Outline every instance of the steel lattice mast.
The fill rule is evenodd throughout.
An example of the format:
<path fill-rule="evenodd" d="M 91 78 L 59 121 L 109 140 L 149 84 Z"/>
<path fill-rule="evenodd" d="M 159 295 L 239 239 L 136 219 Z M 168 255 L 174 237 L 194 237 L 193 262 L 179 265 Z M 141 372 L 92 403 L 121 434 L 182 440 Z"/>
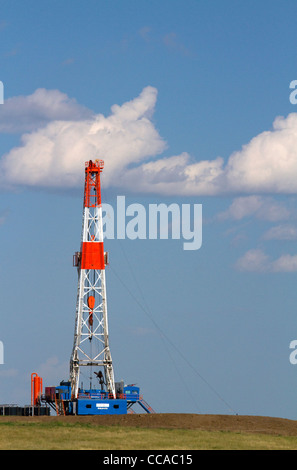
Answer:
<path fill-rule="evenodd" d="M 74 264 L 78 269 L 78 287 L 75 324 L 74 341 L 70 364 L 71 395 L 74 399 L 78 397 L 80 373 L 81 367 L 89 367 L 90 381 L 93 372 L 98 376 L 101 386 L 105 384 L 107 392 L 115 398 L 115 390 L 114 375 L 109 344 L 105 276 L 105 267 L 107 263 L 107 255 L 104 251 L 101 197 L 100 175 L 105 163 L 101 160 L 86 162 L 85 174 L 84 202 L 81 247 L 81 251 L 74 254 Z M 92 369 L 99 367 L 99 372 Z M 103 374 L 100 369 L 103 368 Z"/>

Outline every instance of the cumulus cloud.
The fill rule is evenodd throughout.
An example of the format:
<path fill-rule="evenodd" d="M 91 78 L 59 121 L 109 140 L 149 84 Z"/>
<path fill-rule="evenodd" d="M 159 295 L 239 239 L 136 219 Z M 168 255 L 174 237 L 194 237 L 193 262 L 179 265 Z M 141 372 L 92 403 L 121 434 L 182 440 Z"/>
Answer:
<path fill-rule="evenodd" d="M 259 273 L 268 272 L 274 273 L 281 272 L 297 272 L 297 255 L 284 254 L 275 260 L 272 259 L 260 249 L 251 249 L 245 253 L 242 257 L 238 259 L 235 265 L 236 269 L 240 271 L 255 272 L 261 272 Z"/>
<path fill-rule="evenodd" d="M 228 219 L 239 220 L 252 216 L 265 221 L 275 222 L 283 220 L 287 220 L 290 216 L 291 212 L 283 203 L 276 201 L 271 197 L 265 197 L 257 195 L 250 195 L 252 196 L 247 196 L 235 198 L 227 210 L 219 213 L 216 218 L 223 221 Z"/>
<path fill-rule="evenodd" d="M 176 165 L 175 171 L 172 172 L 176 181 L 156 182 L 157 174 L 161 165 L 163 166 L 163 172 L 172 167 L 172 162 L 171 158 L 156 162 L 143 165 L 134 172 L 145 181 L 149 181 L 151 189 L 158 189 L 163 193 L 173 194 L 173 187 L 177 194 L 190 195 L 229 195 L 241 193 L 258 194 L 295 194 L 297 190 L 297 113 L 292 113 L 285 117 L 277 117 L 273 124 L 272 130 L 261 133 L 255 137 L 240 150 L 232 153 L 226 163 L 220 156 L 212 160 L 193 161 L 186 152 L 179 156 L 180 161 Z M 270 215 L 271 219 L 279 216 L 271 211 Z M 257 205 L 257 200 L 249 201 Z"/>
<path fill-rule="evenodd" d="M 77 103 L 75 99 L 70 99 L 66 94 L 56 90 L 48 90 L 41 88 L 36 90 L 33 94 L 26 96 L 19 96 L 5 99 L 4 103 L 0 108 L 0 133 L 18 133 L 29 132 L 45 126 L 49 122 L 57 120 L 70 120 L 74 121 L 81 120 L 91 117 L 94 113 L 87 108 Z"/>
<path fill-rule="evenodd" d="M 131 184 L 133 180 L 136 190 L 161 194 L 166 195 L 181 195 L 185 196 L 208 195 L 214 195 L 216 192 L 213 185 L 213 180 L 221 173 L 222 160 L 221 158 L 211 161 L 203 161 L 194 163 L 187 152 L 184 152 L 179 155 L 159 159 L 155 161 L 146 162 L 141 165 L 130 170 L 125 175 L 125 183 Z"/>
<path fill-rule="evenodd" d="M 258 195 L 271 194 L 293 194 L 297 192 L 297 114 L 276 118 L 271 130 L 261 133 L 229 157 L 226 162 L 219 156 L 210 160 L 197 161 L 185 151 L 180 154 L 166 157 L 160 155 L 167 149 L 167 144 L 156 128 L 153 118 L 157 97 L 157 90 L 149 86 L 142 90 L 139 96 L 121 105 L 112 105 L 110 115 L 95 114 L 57 90 L 38 89 L 31 96 L 11 98 L 0 108 L 0 132 L 23 132 L 20 146 L 14 148 L 0 159 L 0 179 L 7 185 L 20 185 L 58 187 L 74 187 L 82 184 L 82 165 L 90 159 L 101 158 L 105 160 L 104 185 L 127 190 L 157 194 L 193 196 L 202 195 L 230 195 L 247 193 L 256 197 L 248 199 L 238 199 L 230 210 L 228 215 L 239 218 L 249 214 L 263 214 L 271 220 L 279 220 L 279 207 L 267 203 Z"/>
<path fill-rule="evenodd" d="M 125 169 L 140 162 L 145 158 L 159 154 L 166 148 L 166 144 L 160 136 L 151 121 L 156 99 L 157 91 L 151 87 L 147 87 L 137 98 L 120 106 L 114 105 L 111 109 L 111 114 L 107 117 L 100 114 L 85 119 L 69 120 L 62 119 L 50 121 L 46 126 L 21 136 L 22 145 L 14 148 L 1 159 L 0 170 L 4 182 L 13 184 L 37 186 L 61 187 L 74 187 L 81 184 L 82 170 L 85 161 L 102 157 L 105 161 L 104 185 L 121 185 Z"/>
<path fill-rule="evenodd" d="M 274 122 L 272 130 L 261 133 L 255 137 L 239 151 L 232 154 L 228 161 L 224 171 L 224 179 L 229 190 L 238 190 L 244 192 L 258 192 L 287 193 L 285 194 L 295 193 L 297 189 L 297 153 L 296 149 L 297 139 L 297 113 L 290 113 L 287 118 L 281 117 L 277 117 Z"/>
<path fill-rule="evenodd" d="M 295 194 L 297 190 L 297 113 L 292 113 L 285 117 L 276 117 L 271 130 L 260 133 L 238 151 L 231 154 L 226 163 L 221 157 L 208 161 L 192 162 L 188 160 L 179 174 L 183 179 L 183 194 L 190 195 L 214 195 L 243 193 L 256 194 Z"/>

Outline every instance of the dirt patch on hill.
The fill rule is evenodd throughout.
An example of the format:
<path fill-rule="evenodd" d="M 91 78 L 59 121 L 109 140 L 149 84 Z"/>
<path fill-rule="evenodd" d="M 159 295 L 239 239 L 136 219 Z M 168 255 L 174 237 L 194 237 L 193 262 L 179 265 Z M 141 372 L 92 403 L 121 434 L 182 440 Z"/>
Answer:
<path fill-rule="evenodd" d="M 95 416 L 72 416 L 28 417 L 14 417 L 10 416 L 0 417 L 0 424 L 4 421 L 16 421 L 16 420 L 33 422 L 56 421 L 74 423 L 82 423 L 100 426 L 122 426 L 152 428 L 183 429 L 191 429 L 213 431 L 223 431 L 242 432 L 297 436 L 297 421 L 287 419 L 279 418 L 255 416 L 211 415 L 183 414 L 139 414 Z"/>

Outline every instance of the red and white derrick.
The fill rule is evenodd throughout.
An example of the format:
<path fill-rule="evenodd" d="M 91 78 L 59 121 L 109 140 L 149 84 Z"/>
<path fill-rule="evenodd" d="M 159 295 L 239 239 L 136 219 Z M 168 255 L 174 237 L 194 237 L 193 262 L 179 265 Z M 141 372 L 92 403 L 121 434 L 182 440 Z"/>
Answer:
<path fill-rule="evenodd" d="M 104 382 L 107 392 L 115 398 L 115 388 L 113 367 L 109 345 L 105 274 L 105 267 L 107 263 L 107 255 L 104 251 L 101 195 L 100 176 L 105 163 L 101 160 L 86 162 L 85 173 L 84 203 L 81 246 L 81 250 L 74 255 L 74 265 L 78 270 L 78 285 L 74 341 L 70 362 L 71 395 L 73 399 L 78 397 L 80 374 L 80 369 L 84 367 L 88 368 L 89 378 L 92 383 L 92 373 L 98 375 L 98 368 L 103 370 L 103 374 L 99 373 L 101 378 L 100 383 Z"/>

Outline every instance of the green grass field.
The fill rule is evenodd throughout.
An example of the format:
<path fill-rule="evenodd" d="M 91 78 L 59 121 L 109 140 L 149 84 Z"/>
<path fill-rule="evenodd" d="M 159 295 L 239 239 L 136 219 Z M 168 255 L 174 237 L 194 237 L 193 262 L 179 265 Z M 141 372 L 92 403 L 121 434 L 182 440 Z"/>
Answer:
<path fill-rule="evenodd" d="M 206 450 L 297 450 L 297 436 L 279 436 L 250 433 L 219 431 L 207 431 L 182 429 L 170 429 L 110 426 L 102 426 L 86 423 L 72 423 L 44 420 L 44 422 L 15 421 L 6 420 L 2 422 L 0 418 L 0 450 L 7 450 L 197 450 L 201 449 Z"/>

